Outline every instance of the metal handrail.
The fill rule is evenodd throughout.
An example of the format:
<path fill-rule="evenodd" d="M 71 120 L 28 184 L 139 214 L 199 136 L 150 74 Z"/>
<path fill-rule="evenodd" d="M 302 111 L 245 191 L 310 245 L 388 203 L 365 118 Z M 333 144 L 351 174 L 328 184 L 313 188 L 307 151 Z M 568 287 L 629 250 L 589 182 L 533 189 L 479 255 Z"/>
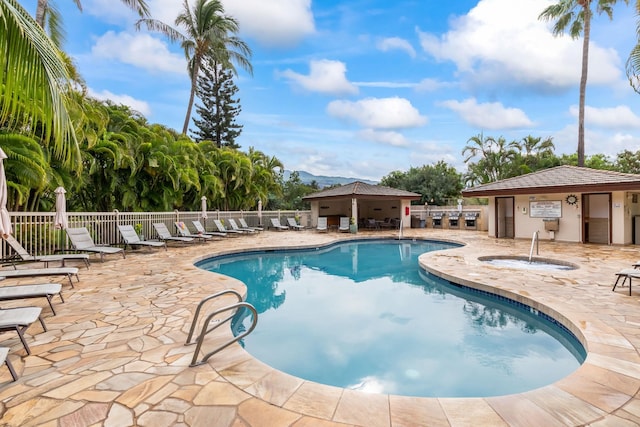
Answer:
<path fill-rule="evenodd" d="M 529 262 L 530 264 L 532 262 L 534 245 L 535 242 L 536 254 L 537 255 L 539 255 L 539 231 L 535 231 L 533 234 L 532 239 L 529 257 Z"/>
<path fill-rule="evenodd" d="M 239 302 L 220 308 L 209 314 L 203 323 L 201 331 L 197 338 L 193 357 L 190 366 L 192 367 L 204 364 L 210 357 L 232 344 L 242 339 L 254 330 L 257 324 L 258 316 L 257 310 L 249 303 L 242 301 L 242 297 L 237 291 L 231 290 L 226 290 L 207 297 L 200 302 L 196 310 L 192 324 L 185 345 L 190 345 L 194 343 L 191 340 L 193 336 L 201 309 L 206 302 L 210 300 L 226 294 L 232 294 L 239 298 Z M 207 354 L 198 362 L 198 358 L 204 339 L 207 334 L 233 318 L 238 311 L 244 308 L 248 309 L 252 315 L 252 323 L 248 330 L 236 336 Z M 231 310 L 232 314 L 222 320 L 217 320 L 216 324 L 209 329 L 209 325 L 215 316 Z"/>

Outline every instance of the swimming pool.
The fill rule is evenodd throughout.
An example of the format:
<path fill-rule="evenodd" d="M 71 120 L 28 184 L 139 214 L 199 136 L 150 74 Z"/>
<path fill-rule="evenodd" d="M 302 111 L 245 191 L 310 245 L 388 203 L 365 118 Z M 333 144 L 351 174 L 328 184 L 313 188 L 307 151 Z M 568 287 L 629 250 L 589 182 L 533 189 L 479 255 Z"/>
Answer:
<path fill-rule="evenodd" d="M 246 350 L 257 358 L 277 369 L 308 380 L 331 385 L 373 392 L 426 397 L 478 397 L 517 393 L 550 384 L 579 368 L 585 356 L 583 348 L 572 335 L 547 317 L 527 307 L 447 282 L 419 269 L 417 259 L 423 252 L 451 248 L 452 244 L 440 242 L 397 240 L 368 240 L 347 242 L 310 250 L 259 251 L 238 255 L 213 258 L 197 264 L 202 268 L 238 278 L 247 285 L 247 300 L 260 312 L 257 330 L 243 340 Z M 233 326 L 236 330 L 244 329 L 244 319 L 240 318 Z"/>

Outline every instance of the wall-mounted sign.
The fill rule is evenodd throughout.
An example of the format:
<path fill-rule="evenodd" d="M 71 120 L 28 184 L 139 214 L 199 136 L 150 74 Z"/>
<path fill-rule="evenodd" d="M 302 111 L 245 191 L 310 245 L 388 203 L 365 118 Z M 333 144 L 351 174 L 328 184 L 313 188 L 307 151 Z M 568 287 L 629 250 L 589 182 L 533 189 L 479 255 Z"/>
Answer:
<path fill-rule="evenodd" d="M 562 218 L 562 201 L 547 201 L 531 201 L 529 210 L 531 218 Z"/>

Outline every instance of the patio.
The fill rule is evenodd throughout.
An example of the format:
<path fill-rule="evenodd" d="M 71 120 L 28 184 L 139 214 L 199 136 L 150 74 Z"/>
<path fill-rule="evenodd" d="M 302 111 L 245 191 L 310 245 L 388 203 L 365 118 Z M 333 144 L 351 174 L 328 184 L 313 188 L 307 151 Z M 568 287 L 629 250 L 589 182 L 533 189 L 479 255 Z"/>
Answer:
<path fill-rule="evenodd" d="M 535 308 L 546 310 L 585 340 L 589 357 L 577 371 L 555 384 L 517 395 L 468 399 L 431 399 L 369 394 L 311 383 L 271 369 L 235 344 L 212 357 L 205 365 L 189 368 L 194 347 L 184 345 L 195 306 L 204 297 L 226 288 L 243 289 L 239 281 L 197 269 L 193 263 L 206 255 L 248 249 L 318 245 L 355 236 L 347 233 L 270 232 L 159 251 L 128 251 L 126 259 L 109 256 L 103 264 L 92 259 L 91 269 L 80 269 L 80 281 L 73 290 L 64 284 L 65 303 L 55 302 L 58 315 L 52 316 L 45 301 L 11 302 L 2 307 L 42 304 L 48 333 L 36 323 L 26 333 L 33 355 L 27 356 L 15 334 L 0 335 L 1 345 L 12 347 L 9 356 L 20 378 L 13 383 L 6 367 L 0 367 L 0 410 L 2 425 L 11 426 L 176 426 L 334 426 L 532 425 L 640 425 L 640 400 L 636 397 L 640 388 L 640 287 L 634 287 L 632 297 L 624 287 L 611 292 L 615 272 L 640 260 L 636 246 L 608 246 L 541 242 L 539 256 L 579 264 L 579 270 L 547 272 L 505 269 L 480 263 L 478 255 L 529 255 L 529 240 L 499 240 L 487 237 L 485 231 L 406 229 L 404 236 L 464 241 L 465 247 L 423 255 L 421 259 L 434 273 L 479 288 L 496 288 L 498 292 L 532 302 Z M 220 328 L 206 342 L 226 341 L 231 334 L 228 328 Z M 357 236 L 397 236 L 397 231 L 359 232 Z M 6 283 L 34 283 L 34 280 L 11 280 Z"/>

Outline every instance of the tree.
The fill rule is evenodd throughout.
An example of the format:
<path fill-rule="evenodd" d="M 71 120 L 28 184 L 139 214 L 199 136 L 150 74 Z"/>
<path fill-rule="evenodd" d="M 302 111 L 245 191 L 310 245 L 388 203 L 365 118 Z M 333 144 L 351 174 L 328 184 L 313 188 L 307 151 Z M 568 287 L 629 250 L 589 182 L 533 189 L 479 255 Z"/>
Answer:
<path fill-rule="evenodd" d="M 62 27 L 62 17 L 56 7 L 54 2 L 49 0 L 37 0 L 35 19 L 40 27 L 47 30 L 53 42 L 60 47 L 64 37 L 64 31 Z M 137 12 L 140 17 L 149 16 L 149 10 L 145 0 L 120 0 L 129 8 Z M 82 12 L 82 5 L 80 0 L 73 0 L 78 9 Z"/>
<path fill-rule="evenodd" d="M 585 106 L 586 88 L 588 69 L 590 35 L 591 21 L 592 16 L 591 5 L 592 1 L 596 1 L 596 12 L 599 14 L 606 13 L 611 20 L 613 17 L 613 7 L 618 0 L 560 0 L 557 4 L 549 6 L 540 14 L 539 18 L 546 20 L 556 20 L 553 29 L 554 36 L 562 35 L 569 26 L 569 35 L 574 39 L 579 38 L 583 33 L 582 63 L 579 96 L 578 141 L 577 153 L 578 157 L 578 167 L 584 166 L 584 126 Z M 627 5 L 629 0 L 624 0 Z"/>
<path fill-rule="evenodd" d="M 438 205 L 445 205 L 448 199 L 455 199 L 459 198 L 463 187 L 461 175 L 454 168 L 443 161 L 440 161 L 433 165 L 425 165 L 419 168 L 413 167 L 406 172 L 394 171 L 382 178 L 380 184 L 386 186 L 413 192 L 421 194 L 420 204 L 428 203 Z"/>
<path fill-rule="evenodd" d="M 196 92 L 197 78 L 202 67 L 207 61 L 212 60 L 237 74 L 234 62 L 250 73 L 252 73 L 252 67 L 249 61 L 252 53 L 248 45 L 235 35 L 239 30 L 238 22 L 233 18 L 224 14 L 224 8 L 219 0 L 196 0 L 194 7 L 190 9 L 188 0 L 183 1 L 183 11 L 179 14 L 174 23 L 178 28 L 182 28 L 185 32 L 184 34 L 168 25 L 157 20 L 147 18 L 139 20 L 135 27 L 139 29 L 143 24 L 153 31 L 158 31 L 164 34 L 172 41 L 179 41 L 184 51 L 188 63 L 187 67 L 191 85 L 190 96 L 183 126 L 182 133 L 186 135 Z"/>
<path fill-rule="evenodd" d="M 623 152 L 618 153 L 615 165 L 615 170 L 626 173 L 640 174 L 640 151 L 633 152 L 628 150 L 624 150 Z"/>
<path fill-rule="evenodd" d="M 4 52 L 0 57 L 0 127 L 40 137 L 45 145 L 53 141 L 55 155 L 64 160 L 65 164 L 71 164 L 74 159 L 79 161 L 80 156 L 73 126 L 68 113 L 69 101 L 67 95 L 69 88 L 69 77 L 65 63 L 61 53 L 23 7 L 15 0 L 0 0 L 0 51 Z"/>
<path fill-rule="evenodd" d="M 468 171 L 465 177 L 465 181 L 468 185 L 472 185 L 488 183 L 510 177 L 520 175 L 516 161 L 520 144 L 514 141 L 507 143 L 503 136 L 497 139 L 480 134 L 472 137 L 467 141 L 471 144 L 466 145 L 462 152 Z M 473 163 L 471 159 L 478 159 Z"/>
<path fill-rule="evenodd" d="M 201 119 L 194 119 L 194 123 L 198 129 L 192 132 L 196 141 L 211 140 L 220 148 L 225 147 L 236 149 L 240 147 L 235 143 L 235 139 L 240 135 L 243 126 L 236 123 L 235 119 L 241 111 L 238 100 L 232 97 L 239 91 L 232 78 L 232 73 L 210 60 L 203 68 L 198 80 L 196 92 L 203 105 L 196 104 L 196 112 Z"/>
<path fill-rule="evenodd" d="M 531 172 L 549 167 L 549 159 L 554 157 L 554 151 L 555 147 L 552 138 L 548 138 L 544 140 L 540 137 L 534 137 L 530 135 L 523 138 L 517 144 L 520 151 L 517 162 L 523 174 Z"/>

